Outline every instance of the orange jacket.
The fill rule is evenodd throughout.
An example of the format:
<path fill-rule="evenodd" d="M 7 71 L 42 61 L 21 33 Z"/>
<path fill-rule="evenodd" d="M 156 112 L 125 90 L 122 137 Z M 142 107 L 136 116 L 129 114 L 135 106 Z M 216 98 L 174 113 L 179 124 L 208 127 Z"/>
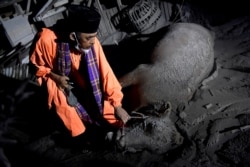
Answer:
<path fill-rule="evenodd" d="M 57 44 L 55 41 L 57 38 L 54 32 L 47 28 L 43 28 L 39 34 L 39 38 L 31 55 L 30 60 L 37 68 L 36 76 L 40 85 L 44 82 L 47 86 L 48 92 L 48 105 L 50 109 L 54 104 L 58 115 L 64 123 L 67 129 L 71 132 L 72 136 L 77 136 L 85 131 L 85 127 L 83 123 L 77 113 L 74 107 L 68 106 L 64 93 L 58 88 L 56 84 L 48 75 L 52 69 L 53 70 L 55 63 L 55 59 L 57 55 Z M 114 107 L 121 106 L 123 95 L 121 86 L 111 68 L 106 58 L 101 45 L 98 39 L 96 37 L 94 47 L 101 78 L 101 80 L 104 92 L 104 104 L 103 117 L 110 123 L 114 125 L 121 122 L 117 120 L 114 115 Z M 83 78 L 80 77 L 78 70 L 80 63 L 81 55 L 73 49 L 70 53 L 72 63 L 71 72 L 80 81 L 84 82 Z"/>

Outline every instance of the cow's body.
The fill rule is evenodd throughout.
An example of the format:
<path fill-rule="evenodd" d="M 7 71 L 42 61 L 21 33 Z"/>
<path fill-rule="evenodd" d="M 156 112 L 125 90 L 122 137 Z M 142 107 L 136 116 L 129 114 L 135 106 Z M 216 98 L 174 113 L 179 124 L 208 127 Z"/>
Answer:
<path fill-rule="evenodd" d="M 173 105 L 175 107 L 181 103 L 187 102 L 192 96 L 203 79 L 206 78 L 213 68 L 214 60 L 214 38 L 210 31 L 200 25 L 192 23 L 177 23 L 170 26 L 168 30 L 161 40 L 157 44 L 153 50 L 151 57 L 151 64 L 141 64 L 136 69 L 118 79 L 124 88 L 132 85 L 136 85 L 136 90 L 133 95 L 135 97 L 127 97 L 133 99 L 130 101 L 139 101 L 136 108 L 155 102 L 163 100 L 170 101 Z"/>

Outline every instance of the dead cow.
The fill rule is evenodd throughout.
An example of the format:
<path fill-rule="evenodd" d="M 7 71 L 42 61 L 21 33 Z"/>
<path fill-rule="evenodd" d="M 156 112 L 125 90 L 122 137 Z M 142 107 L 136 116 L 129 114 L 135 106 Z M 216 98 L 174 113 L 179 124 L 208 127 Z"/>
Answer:
<path fill-rule="evenodd" d="M 153 153 L 162 154 L 179 146 L 183 143 L 184 139 L 182 135 L 178 131 L 175 125 L 170 118 L 171 110 L 172 108 L 170 102 L 159 102 L 141 108 L 134 113 L 131 113 L 131 119 L 129 123 L 121 130 L 123 130 L 120 134 L 118 133 L 116 137 L 116 143 L 119 148 L 126 151 L 133 152 L 141 151 L 146 150 L 153 152 Z"/>
<path fill-rule="evenodd" d="M 119 78 L 119 80 L 123 88 L 133 85 L 135 85 L 136 89 L 133 94 L 133 97 L 127 97 L 133 99 L 130 101 L 139 101 L 133 109 L 152 103 L 163 100 L 172 102 L 174 108 L 180 104 L 185 103 L 190 100 L 195 91 L 198 87 L 202 80 L 206 78 L 212 70 L 214 63 L 214 39 L 212 33 L 204 27 L 200 25 L 192 23 L 175 23 L 170 26 L 165 34 L 155 47 L 151 55 L 151 64 L 142 64 L 132 71 Z"/>

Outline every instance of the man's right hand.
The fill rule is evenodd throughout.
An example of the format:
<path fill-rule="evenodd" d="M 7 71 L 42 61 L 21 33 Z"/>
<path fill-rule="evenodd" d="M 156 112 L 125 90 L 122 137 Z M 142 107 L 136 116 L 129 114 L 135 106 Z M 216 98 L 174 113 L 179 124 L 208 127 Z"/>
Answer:
<path fill-rule="evenodd" d="M 51 79 L 55 81 L 59 89 L 64 90 L 64 89 L 69 87 L 69 82 L 68 84 L 69 80 L 69 77 L 65 76 L 63 76 L 53 73 L 55 72 L 50 72 L 49 76 L 50 76 Z"/>

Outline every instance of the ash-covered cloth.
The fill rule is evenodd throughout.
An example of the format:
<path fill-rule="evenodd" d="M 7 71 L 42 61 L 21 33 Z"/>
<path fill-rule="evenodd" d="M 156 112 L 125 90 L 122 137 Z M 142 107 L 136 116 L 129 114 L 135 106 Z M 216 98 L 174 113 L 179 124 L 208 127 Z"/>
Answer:
<path fill-rule="evenodd" d="M 58 43 L 57 47 L 58 52 L 57 57 L 57 72 L 59 75 L 63 75 L 68 76 L 70 72 L 71 68 L 71 60 L 70 55 L 69 44 L 67 43 Z M 75 107 L 76 110 L 79 116 L 82 120 L 83 122 L 92 124 L 93 122 L 87 112 L 82 105 L 78 102 L 76 97 L 74 95 L 71 90 L 73 87 L 70 86 L 67 90 L 64 91 L 65 95 L 67 99 L 68 104 L 74 107 Z"/>

